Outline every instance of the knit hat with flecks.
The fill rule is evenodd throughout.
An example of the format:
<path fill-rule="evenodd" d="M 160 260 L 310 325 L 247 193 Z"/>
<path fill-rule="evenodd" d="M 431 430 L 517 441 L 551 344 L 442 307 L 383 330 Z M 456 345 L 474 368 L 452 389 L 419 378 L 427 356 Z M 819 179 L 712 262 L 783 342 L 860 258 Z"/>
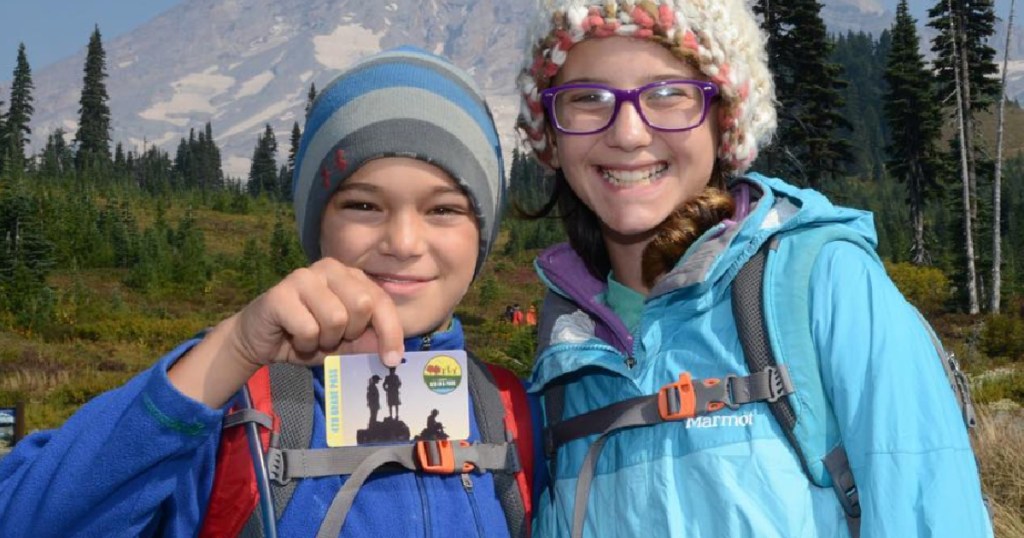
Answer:
<path fill-rule="evenodd" d="M 536 19 L 527 40 L 527 61 L 517 80 L 521 96 L 521 106 L 518 127 L 539 161 L 551 167 L 552 146 L 539 93 L 549 87 L 565 61 L 571 46 L 585 39 L 618 36 L 650 39 L 663 45 L 681 59 L 690 63 L 719 88 L 720 101 L 717 121 L 722 134 L 718 145 L 718 157 L 724 173 L 740 174 L 747 170 L 758 154 L 759 148 L 768 142 L 776 127 L 773 81 L 767 66 L 766 40 L 745 0 L 538 0 Z"/>
<path fill-rule="evenodd" d="M 322 90 L 310 109 L 295 160 L 293 179 L 293 199 L 302 248 L 311 262 L 321 258 L 320 237 L 322 215 L 328 201 L 343 181 L 369 160 L 386 157 L 407 157 L 421 160 L 444 170 L 465 191 L 473 206 L 480 229 L 480 246 L 475 275 L 479 271 L 494 240 L 506 187 L 503 159 L 493 118 L 482 94 L 468 74 L 441 57 L 410 47 L 403 47 L 370 56 L 351 67 Z"/>

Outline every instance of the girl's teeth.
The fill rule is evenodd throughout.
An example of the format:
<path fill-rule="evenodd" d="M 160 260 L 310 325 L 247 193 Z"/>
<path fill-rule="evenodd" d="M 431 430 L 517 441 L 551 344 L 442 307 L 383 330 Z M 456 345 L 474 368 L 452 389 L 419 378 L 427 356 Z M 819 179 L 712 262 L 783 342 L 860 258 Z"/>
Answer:
<path fill-rule="evenodd" d="M 604 179 L 615 185 L 625 185 L 646 184 L 658 178 L 667 169 L 667 165 L 660 165 L 656 167 L 643 170 L 634 170 L 630 171 L 620 170 L 614 171 L 602 168 L 602 172 Z"/>

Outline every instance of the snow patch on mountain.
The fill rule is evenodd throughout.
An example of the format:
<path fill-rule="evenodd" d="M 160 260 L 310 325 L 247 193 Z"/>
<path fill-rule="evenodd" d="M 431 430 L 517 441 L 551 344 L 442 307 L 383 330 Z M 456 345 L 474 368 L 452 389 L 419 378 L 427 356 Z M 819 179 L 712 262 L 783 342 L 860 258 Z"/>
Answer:
<path fill-rule="evenodd" d="M 188 126 L 196 114 L 206 115 L 217 112 L 217 107 L 213 105 L 212 100 L 228 91 L 235 83 L 235 78 L 215 73 L 217 67 L 211 67 L 200 73 L 192 73 L 170 84 L 174 91 L 170 98 L 153 104 L 147 109 L 139 113 L 139 117 L 147 120 L 167 122 L 180 127 Z"/>
<path fill-rule="evenodd" d="M 257 75 L 242 83 L 240 88 L 233 98 L 237 99 L 254 95 L 255 95 L 262 91 L 274 77 L 274 73 L 268 70 Z"/>
<path fill-rule="evenodd" d="M 338 25 L 331 34 L 317 36 L 313 38 L 314 51 L 316 59 L 321 65 L 329 69 L 342 70 L 351 64 L 353 59 L 373 53 L 382 49 L 381 42 L 383 35 L 357 25 Z"/>

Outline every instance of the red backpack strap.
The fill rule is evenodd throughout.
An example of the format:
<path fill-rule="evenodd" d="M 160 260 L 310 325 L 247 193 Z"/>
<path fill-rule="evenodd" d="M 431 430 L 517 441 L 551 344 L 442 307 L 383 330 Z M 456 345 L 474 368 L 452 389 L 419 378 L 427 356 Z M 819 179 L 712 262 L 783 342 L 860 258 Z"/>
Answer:
<path fill-rule="evenodd" d="M 256 480 L 246 434 L 245 427 L 231 427 L 223 430 L 218 448 L 213 486 L 207 510 L 199 536 L 205 538 L 236 536 L 240 533 L 259 502 Z M 254 409 L 273 417 L 273 431 L 280 429 L 279 419 L 273 412 L 269 371 L 269 367 L 263 367 L 247 382 Z M 264 452 L 269 448 L 270 429 L 260 428 L 260 438 Z"/>
<path fill-rule="evenodd" d="M 532 512 L 532 481 L 534 469 L 533 435 L 532 420 L 526 393 L 522 382 L 512 371 L 496 365 L 487 364 L 487 368 L 493 377 L 501 398 L 502 403 L 506 410 L 506 428 L 515 441 L 521 469 L 516 475 L 516 481 L 524 503 L 527 537 L 529 535 Z"/>

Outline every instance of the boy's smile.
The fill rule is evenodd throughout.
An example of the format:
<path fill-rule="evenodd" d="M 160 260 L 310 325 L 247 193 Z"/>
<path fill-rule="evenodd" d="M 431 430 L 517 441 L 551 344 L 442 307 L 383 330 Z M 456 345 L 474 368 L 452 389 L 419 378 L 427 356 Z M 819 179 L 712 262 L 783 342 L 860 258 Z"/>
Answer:
<path fill-rule="evenodd" d="M 472 282 L 479 246 L 479 229 L 470 200 L 445 171 L 419 160 L 401 157 L 388 157 L 369 161 L 344 182 L 328 203 L 321 222 L 321 248 L 324 256 L 330 256 L 351 267 L 360 269 L 395 301 L 405 335 L 424 334 L 445 324 Z"/>

